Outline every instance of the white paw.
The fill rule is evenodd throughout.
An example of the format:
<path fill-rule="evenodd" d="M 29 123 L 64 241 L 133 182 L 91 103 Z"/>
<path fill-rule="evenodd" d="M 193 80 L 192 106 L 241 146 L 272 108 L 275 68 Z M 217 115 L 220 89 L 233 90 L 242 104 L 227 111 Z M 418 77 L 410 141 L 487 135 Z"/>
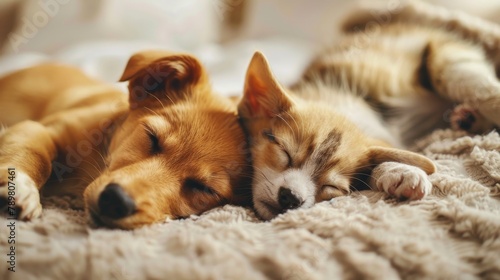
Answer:
<path fill-rule="evenodd" d="M 429 179 L 427 174 L 420 168 L 400 163 L 392 162 L 385 162 L 376 167 L 373 172 L 371 182 L 373 184 L 380 190 L 382 190 L 391 195 L 399 199 L 403 199 L 416 200 L 421 199 L 430 193 L 432 189 L 432 184 Z"/>
<path fill-rule="evenodd" d="M 29 176 L 22 172 L 16 170 L 13 180 L 9 180 L 9 177 L 3 176 L 0 180 L 0 198 L 5 201 L 5 206 L 7 211 L 7 215 L 17 216 L 18 219 L 23 220 L 30 220 L 41 216 L 42 209 L 39 192 L 33 180 Z M 7 172 L 6 168 L 1 171 Z M 13 211 L 20 211 L 20 213 L 16 213 Z M 14 197 L 13 200 L 8 197 Z"/>

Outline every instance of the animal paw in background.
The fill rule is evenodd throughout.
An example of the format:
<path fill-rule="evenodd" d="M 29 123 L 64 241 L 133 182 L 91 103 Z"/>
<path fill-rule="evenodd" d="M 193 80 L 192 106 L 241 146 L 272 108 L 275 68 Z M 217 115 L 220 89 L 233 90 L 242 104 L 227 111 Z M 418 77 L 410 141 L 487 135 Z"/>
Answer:
<path fill-rule="evenodd" d="M 422 169 L 413 166 L 395 162 L 385 162 L 375 167 L 372 173 L 371 185 L 377 188 L 378 190 L 383 191 L 399 199 L 417 200 L 423 198 L 431 192 L 432 188 L 432 184 L 429 179 L 427 174 Z"/>
<path fill-rule="evenodd" d="M 494 127 L 494 124 L 481 115 L 477 110 L 467 105 L 461 104 L 454 108 L 450 116 L 451 127 L 456 130 L 463 130 L 472 133 L 483 133 L 491 131 Z"/>
<path fill-rule="evenodd" d="M 42 206 L 40 202 L 40 198 L 39 191 L 34 182 L 28 175 L 18 170 L 6 168 L 1 168 L 2 173 L 0 176 L 0 206 L 2 213 L 6 214 L 10 217 L 15 217 L 20 220 L 29 220 L 40 217 L 42 212 Z"/>

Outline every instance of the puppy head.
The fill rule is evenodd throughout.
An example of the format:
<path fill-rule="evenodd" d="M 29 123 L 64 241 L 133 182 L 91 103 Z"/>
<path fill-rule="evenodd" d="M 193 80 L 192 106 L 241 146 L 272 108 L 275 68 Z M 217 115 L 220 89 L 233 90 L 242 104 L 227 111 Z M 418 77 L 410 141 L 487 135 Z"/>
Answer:
<path fill-rule="evenodd" d="M 109 147 L 107 161 L 107 170 L 86 189 L 85 198 L 87 209 L 95 222 L 106 226 L 128 229 L 155 222 L 197 214 L 228 202 L 239 203 L 245 198 L 243 192 L 248 182 L 249 165 L 247 161 L 245 136 L 239 125 L 236 113 L 227 100 L 220 98 L 213 94 L 202 66 L 195 58 L 189 55 L 157 52 L 135 54 L 130 60 L 121 80 L 130 80 L 129 89 L 130 110 L 113 134 Z"/>
<path fill-rule="evenodd" d="M 253 200 L 256 211 L 263 219 L 270 219 L 289 209 L 312 206 L 315 202 L 327 200 L 342 195 L 348 194 L 352 188 L 356 187 L 356 182 L 367 184 L 364 180 L 374 166 L 385 161 L 396 161 L 417 166 L 430 173 L 435 169 L 431 161 L 420 155 L 405 151 L 382 147 L 383 143 L 368 138 L 352 123 L 344 117 L 336 113 L 325 104 L 318 102 L 311 103 L 292 98 L 275 79 L 263 55 L 257 52 L 253 57 L 247 72 L 244 96 L 239 105 L 238 110 L 249 136 L 249 142 L 254 164 Z"/>

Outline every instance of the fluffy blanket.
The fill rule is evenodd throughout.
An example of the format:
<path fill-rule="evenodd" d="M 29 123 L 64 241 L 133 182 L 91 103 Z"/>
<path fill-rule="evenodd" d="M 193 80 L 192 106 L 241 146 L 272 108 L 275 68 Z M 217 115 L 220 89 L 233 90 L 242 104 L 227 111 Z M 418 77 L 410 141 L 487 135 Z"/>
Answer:
<path fill-rule="evenodd" d="M 431 176 L 434 187 L 433 194 L 421 201 L 405 203 L 397 202 L 381 193 L 367 191 L 321 203 L 310 209 L 291 211 L 269 222 L 259 221 L 250 209 L 232 206 L 218 208 L 201 215 L 129 231 L 88 228 L 84 211 L 72 210 L 68 205 L 82 203 L 59 198 L 44 199 L 45 210 L 41 219 L 30 222 L 16 221 L 15 236 L 16 272 L 8 271 L 7 219 L 0 218 L 2 258 L 0 265 L 0 279 L 212 279 L 397 279 L 401 278 L 436 279 L 500 279 L 500 134 L 493 132 L 485 136 L 469 136 L 449 131 L 438 131 L 419 142 L 417 149 L 436 161 L 438 172 Z"/>

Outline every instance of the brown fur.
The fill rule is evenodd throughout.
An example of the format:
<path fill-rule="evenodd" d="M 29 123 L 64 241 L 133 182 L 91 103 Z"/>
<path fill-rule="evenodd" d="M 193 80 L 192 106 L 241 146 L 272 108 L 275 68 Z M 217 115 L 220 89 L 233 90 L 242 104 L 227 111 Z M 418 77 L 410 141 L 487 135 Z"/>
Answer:
<path fill-rule="evenodd" d="M 136 54 L 130 59 L 121 80 L 129 82 L 129 97 L 113 87 L 90 78 L 74 68 L 58 65 L 43 65 L 30 68 L 8 75 L 0 80 L 0 109 L 3 113 L 0 122 L 9 127 L 0 135 L 0 163 L 1 171 L 11 167 L 33 179 L 37 188 L 47 195 L 84 195 L 86 208 L 94 222 L 107 226 L 128 229 L 152 223 L 196 214 L 229 202 L 242 204 L 247 202 L 249 169 L 244 134 L 239 125 L 234 106 L 230 101 L 213 93 L 206 73 L 197 59 L 189 55 L 155 51 Z M 110 183 L 117 183 L 135 203 L 136 209 L 132 215 L 117 219 L 107 217 L 97 205 L 103 190 Z M 35 218 L 38 213 L 23 213 L 23 208 L 19 217 L 26 219 Z M 28 207 L 19 196 L 16 207 Z M 159 147 L 153 146 L 153 141 L 157 142 Z"/>

